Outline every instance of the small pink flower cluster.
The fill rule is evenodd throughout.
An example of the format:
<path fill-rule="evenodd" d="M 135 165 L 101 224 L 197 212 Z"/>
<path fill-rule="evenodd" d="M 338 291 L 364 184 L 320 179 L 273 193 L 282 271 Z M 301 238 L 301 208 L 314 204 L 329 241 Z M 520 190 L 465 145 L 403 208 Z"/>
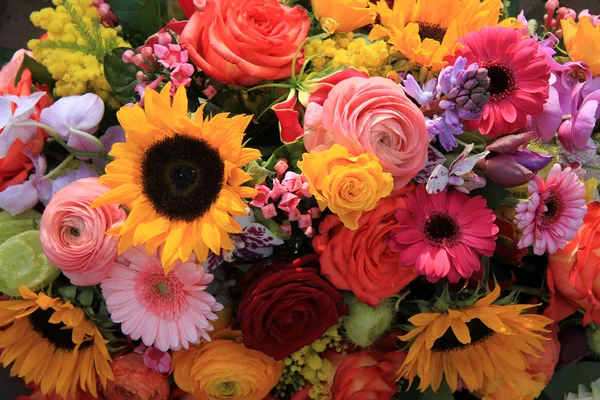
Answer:
<path fill-rule="evenodd" d="M 312 238 L 317 233 L 312 226 L 312 219 L 320 218 L 321 212 L 318 207 L 312 207 L 304 213 L 298 208 L 300 201 L 304 198 L 311 198 L 312 195 L 309 190 L 309 184 L 305 177 L 288 169 L 288 162 L 284 159 L 279 159 L 275 166 L 277 177 L 273 179 L 273 190 L 262 184 L 254 186 L 258 193 L 249 204 L 261 209 L 263 216 L 267 219 L 275 218 L 278 214 L 277 209 L 281 210 L 286 216 L 289 221 L 297 221 L 299 226 L 307 237 Z M 291 225 L 281 224 L 280 227 L 286 234 L 291 235 Z M 279 201 L 276 207 L 276 201 Z"/>
<path fill-rule="evenodd" d="M 142 70 L 137 72 L 136 77 L 140 83 L 136 86 L 136 90 L 140 96 L 142 102 L 146 86 L 156 90 L 166 77 L 172 82 L 171 91 L 171 96 L 174 96 L 175 92 L 179 86 L 188 87 L 192 80 L 192 76 L 195 71 L 194 66 L 188 62 L 188 52 L 182 49 L 180 45 L 173 43 L 173 37 L 168 32 L 158 33 L 158 42 L 151 45 L 146 45 L 139 48 L 137 53 L 132 50 L 128 50 L 124 52 L 122 58 L 125 63 L 130 63 L 135 65 Z"/>
<path fill-rule="evenodd" d="M 589 9 L 586 9 L 577 14 L 575 10 L 565 7 L 559 7 L 560 5 L 558 0 L 548 0 L 545 5 L 547 12 L 544 16 L 545 26 L 547 30 L 558 29 L 556 33 L 557 36 L 561 37 L 560 22 L 562 20 L 572 19 L 574 20 L 578 18 L 580 19 L 585 16 L 589 17 L 590 21 L 594 26 L 598 26 L 600 23 L 600 15 L 593 15 L 589 13 Z M 556 18 L 554 18 L 555 12 L 556 14 Z"/>

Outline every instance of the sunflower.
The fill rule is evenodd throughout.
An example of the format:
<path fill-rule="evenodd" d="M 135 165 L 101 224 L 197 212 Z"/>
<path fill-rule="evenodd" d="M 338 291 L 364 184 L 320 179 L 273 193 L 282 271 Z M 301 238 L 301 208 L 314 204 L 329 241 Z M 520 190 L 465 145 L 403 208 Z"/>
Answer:
<path fill-rule="evenodd" d="M 161 261 L 167 274 L 178 259 L 186 262 L 193 251 L 200 262 L 205 262 L 209 250 L 218 255 L 221 249 L 234 250 L 229 233 L 242 233 L 241 227 L 232 216 L 246 216 L 246 205 L 240 197 L 254 197 L 256 189 L 240 185 L 252 179 L 240 167 L 262 156 L 258 150 L 241 147 L 244 131 L 251 120 L 251 116 L 235 116 L 229 119 L 226 113 L 217 114 L 211 119 L 203 119 L 203 106 L 196 112 L 193 120 L 188 115 L 188 103 L 184 86 L 178 88 L 171 107 L 170 84 L 166 84 L 160 94 L 151 89 L 145 89 L 145 110 L 137 106 L 121 108 L 116 116 L 126 133 L 126 142 L 113 145 L 110 155 L 116 159 L 106 166 L 106 173 L 99 181 L 113 189 L 96 199 L 91 206 L 119 203 L 126 206 L 131 212 L 125 222 L 106 233 L 119 236 L 119 254 L 139 244 L 143 244 L 150 255 L 162 244 Z"/>
<path fill-rule="evenodd" d="M 459 377 L 471 391 L 487 392 L 501 384 L 515 386 L 519 381 L 519 375 L 524 374 L 528 366 L 525 355 L 531 353 L 534 357 L 543 350 L 542 341 L 547 339 L 541 334 L 549 331 L 544 328 L 551 320 L 542 316 L 521 313 L 535 305 L 491 305 L 499 297 L 500 289 L 497 285 L 492 292 L 469 307 L 460 309 L 451 309 L 442 313 L 423 313 L 415 315 L 408 320 L 415 328 L 399 339 L 405 341 L 414 340 L 409 349 L 408 354 L 400 370 L 400 374 L 411 382 L 417 375 L 420 379 L 419 389 L 423 391 L 430 387 L 436 392 L 444 376 L 452 391 L 456 390 Z"/>
<path fill-rule="evenodd" d="M 449 55 L 453 55 L 457 45 L 457 41 L 471 31 L 479 30 L 485 26 L 497 26 L 502 4 L 502 0 L 449 0 L 442 2 L 438 0 L 410 0 L 396 1 L 391 9 L 386 1 L 381 0 L 374 6 L 378 14 L 382 25 L 375 25 L 369 36 L 373 40 L 389 36 L 389 43 L 393 44 L 405 57 L 423 66 L 436 70 L 440 70 L 448 64 L 443 58 Z M 504 23 L 511 24 L 515 21 L 511 19 Z"/>
<path fill-rule="evenodd" d="M 18 376 L 28 383 L 32 382 L 39 386 L 44 395 L 54 392 L 65 398 L 70 395 L 73 399 L 78 388 L 97 397 L 97 379 L 105 387 L 109 379 L 113 379 L 110 363 L 111 358 L 106 347 L 107 342 L 92 322 L 86 318 L 82 309 L 74 307 L 70 302 L 64 303 L 60 298 L 52 298 L 42 293 L 37 294 L 22 286 L 19 290 L 23 300 L 8 300 L 0 302 L 0 326 L 7 329 L 0 331 L 0 348 L 4 349 L 0 356 L 0 361 L 5 368 L 12 363 L 11 376 Z"/>

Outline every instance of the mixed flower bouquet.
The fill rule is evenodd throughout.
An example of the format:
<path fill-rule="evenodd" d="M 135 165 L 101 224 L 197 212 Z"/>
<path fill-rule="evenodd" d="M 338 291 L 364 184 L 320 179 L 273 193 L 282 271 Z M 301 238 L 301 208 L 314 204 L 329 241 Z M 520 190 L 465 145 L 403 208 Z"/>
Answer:
<path fill-rule="evenodd" d="M 32 13 L 31 22 L 47 32 L 13 55 L 0 72 L 0 293 L 0 363 L 34 389 L 30 399 L 369 400 L 408 399 L 565 399 L 600 399 L 600 337 L 600 218 L 598 132 L 600 113 L 600 16 L 561 7 L 558 0 L 547 0 L 544 21 L 535 22 L 502 0 L 216 0 L 53 0 L 54 6 Z"/>

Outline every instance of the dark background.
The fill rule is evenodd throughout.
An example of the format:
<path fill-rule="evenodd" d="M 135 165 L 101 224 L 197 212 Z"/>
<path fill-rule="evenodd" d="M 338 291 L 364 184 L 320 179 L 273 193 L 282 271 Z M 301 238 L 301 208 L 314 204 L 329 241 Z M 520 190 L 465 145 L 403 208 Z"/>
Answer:
<path fill-rule="evenodd" d="M 0 0 L 0 48 L 12 48 L 16 49 L 26 47 L 27 41 L 40 36 L 44 32 L 34 27 L 28 19 L 31 12 L 51 5 L 51 1 L 45 0 Z M 20 380 L 10 378 L 8 370 L 0 368 L 0 400 L 13 400 L 22 394 L 29 394 Z M 525 14 L 528 19 L 534 18 L 540 21 L 545 12 L 543 0 L 518 0 L 520 7 L 525 10 Z M 561 5 L 573 8 L 577 12 L 589 7 L 591 14 L 600 14 L 600 3 L 596 0 L 560 0 Z"/>

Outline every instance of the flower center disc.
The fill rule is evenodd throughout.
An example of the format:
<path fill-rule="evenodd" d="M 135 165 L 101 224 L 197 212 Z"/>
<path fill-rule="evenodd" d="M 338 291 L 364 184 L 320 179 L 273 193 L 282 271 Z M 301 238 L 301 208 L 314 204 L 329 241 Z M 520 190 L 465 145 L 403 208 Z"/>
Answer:
<path fill-rule="evenodd" d="M 426 221 L 423 228 L 425 237 L 430 244 L 435 247 L 450 247 L 460 238 L 460 228 L 454 219 L 450 216 L 443 213 L 438 214 L 435 214 L 429 217 Z"/>
<path fill-rule="evenodd" d="M 218 150 L 214 149 L 204 140 L 183 135 L 177 134 L 155 143 L 146 150 L 142 163 L 142 183 L 144 194 L 148 197 L 157 213 L 172 220 L 181 220 L 190 222 L 203 215 L 217 199 L 223 184 L 224 172 L 224 164 L 220 157 Z"/>
<path fill-rule="evenodd" d="M 73 350 L 76 345 L 72 339 L 72 330 L 62 323 L 54 324 L 48 321 L 52 317 L 53 311 L 52 309 L 45 310 L 41 309 L 38 309 L 28 316 L 29 321 L 35 331 L 41 336 L 53 344 L 57 349 Z M 80 347 L 81 350 L 93 344 L 91 341 L 84 341 Z"/>
<path fill-rule="evenodd" d="M 544 227 L 549 227 L 553 225 L 555 221 L 559 218 L 562 213 L 564 206 L 561 197 L 554 193 L 551 193 L 547 200 L 545 202 L 546 208 L 547 206 L 547 211 L 542 214 L 541 219 L 541 225 Z"/>
<path fill-rule="evenodd" d="M 491 95 L 490 97 L 490 101 L 496 101 L 504 99 L 516 89 L 516 80 L 513 71 L 502 62 L 496 61 L 483 63 L 482 67 L 488 69 L 488 76 L 490 80 L 489 91 Z"/>
<path fill-rule="evenodd" d="M 437 41 L 441 43 L 442 42 L 447 31 L 447 29 L 439 25 L 421 22 L 418 22 L 419 28 L 419 35 L 422 40 L 426 38 L 432 39 Z"/>
<path fill-rule="evenodd" d="M 462 349 L 479 343 L 484 341 L 493 335 L 494 331 L 488 328 L 480 319 L 476 318 L 466 323 L 471 337 L 471 342 L 467 344 L 464 344 L 459 341 L 454 334 L 451 328 L 448 328 L 444 334 L 435 341 L 431 350 L 437 352 L 447 352 Z"/>

